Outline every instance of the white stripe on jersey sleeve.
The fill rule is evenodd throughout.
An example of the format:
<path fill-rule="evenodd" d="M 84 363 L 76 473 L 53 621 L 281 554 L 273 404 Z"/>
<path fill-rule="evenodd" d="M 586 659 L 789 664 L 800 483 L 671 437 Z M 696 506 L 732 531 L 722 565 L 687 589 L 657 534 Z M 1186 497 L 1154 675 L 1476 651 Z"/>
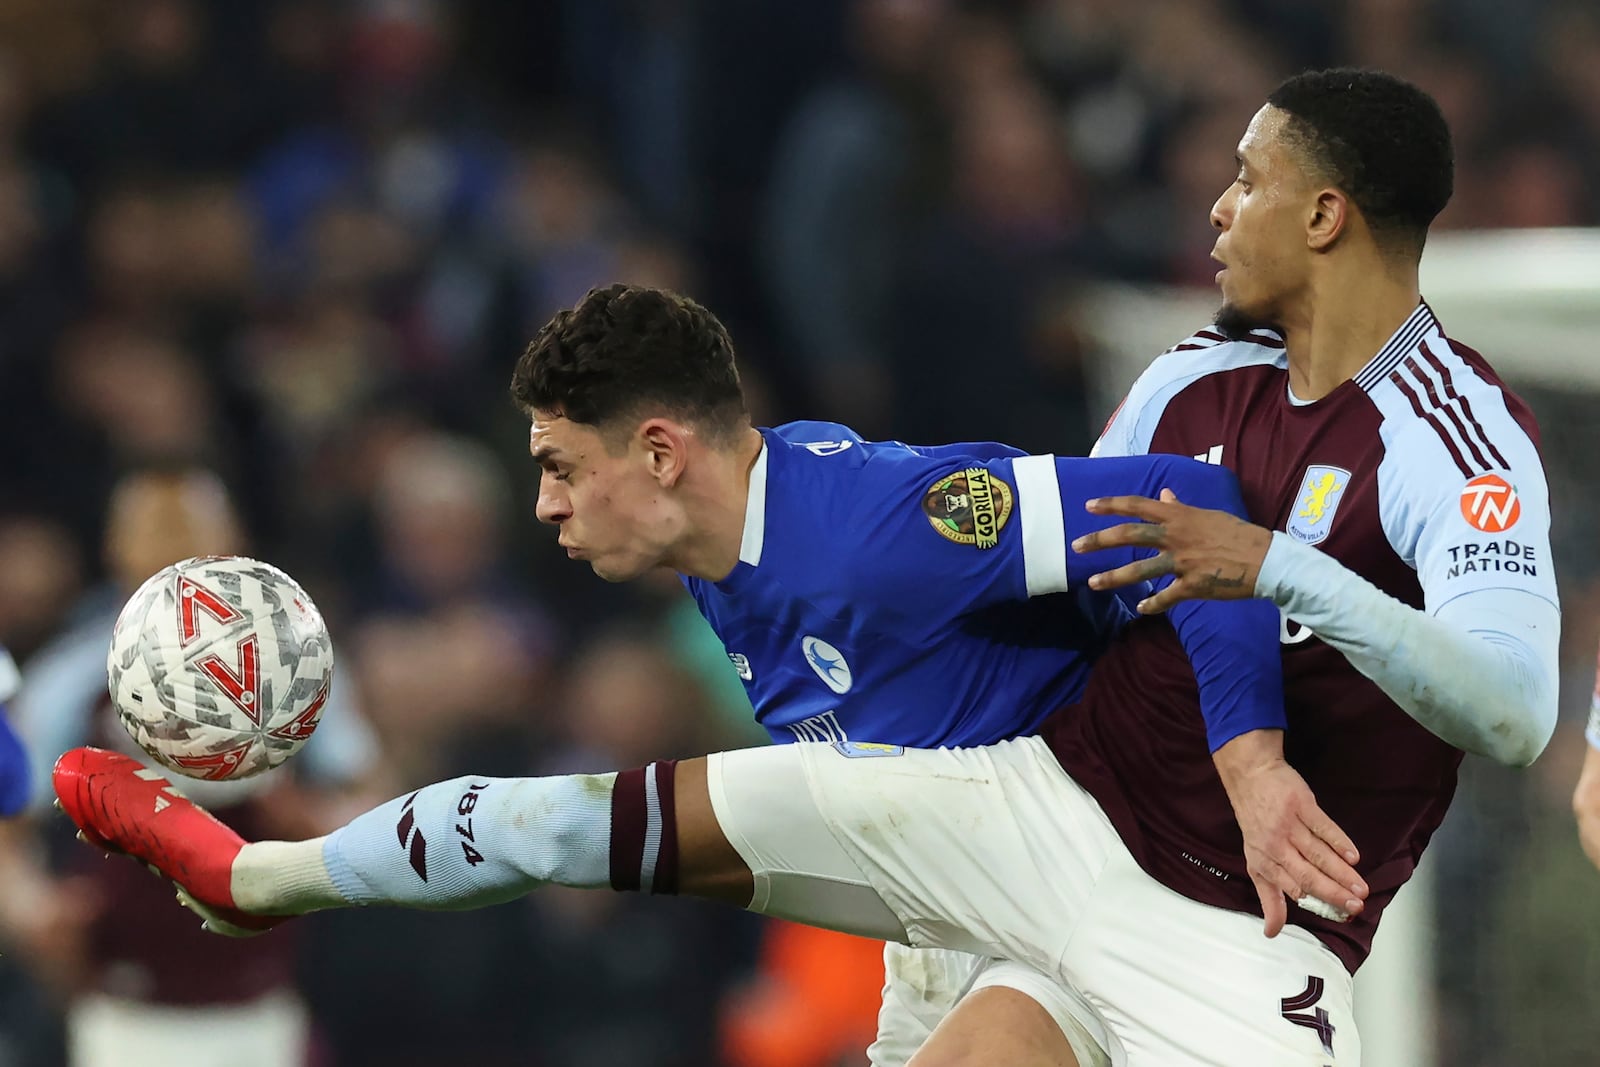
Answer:
<path fill-rule="evenodd" d="M 1027 593 L 1030 597 L 1068 590 L 1067 551 L 1062 497 L 1054 455 L 1036 455 L 1017 458 L 1011 464 L 1018 502 Z"/>
<path fill-rule="evenodd" d="M 1286 352 L 1282 347 L 1246 341 L 1215 341 L 1206 335 L 1212 332 L 1208 329 L 1156 358 L 1135 382 L 1091 451 L 1091 456 L 1127 456 L 1147 454 L 1155 432 L 1167 406 L 1175 396 L 1199 379 L 1210 374 L 1253 365 L 1287 366 Z"/>

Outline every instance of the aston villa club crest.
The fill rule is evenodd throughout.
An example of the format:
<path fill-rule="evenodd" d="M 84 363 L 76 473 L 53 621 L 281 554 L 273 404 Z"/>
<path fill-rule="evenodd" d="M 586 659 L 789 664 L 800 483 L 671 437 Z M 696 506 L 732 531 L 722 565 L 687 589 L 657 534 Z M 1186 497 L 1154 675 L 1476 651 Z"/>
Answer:
<path fill-rule="evenodd" d="M 1326 539 L 1351 477 L 1349 470 L 1327 465 L 1312 465 L 1307 469 L 1294 506 L 1288 518 L 1285 529 L 1290 536 L 1303 544 L 1314 545 Z"/>

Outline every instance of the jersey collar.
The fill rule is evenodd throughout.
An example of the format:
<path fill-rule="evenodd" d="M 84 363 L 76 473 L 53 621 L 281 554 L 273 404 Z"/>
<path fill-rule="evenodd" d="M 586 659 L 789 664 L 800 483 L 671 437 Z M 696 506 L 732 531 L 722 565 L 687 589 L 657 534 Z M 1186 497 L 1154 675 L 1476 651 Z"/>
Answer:
<path fill-rule="evenodd" d="M 1432 334 L 1440 331 L 1440 326 L 1427 302 L 1421 302 L 1408 318 L 1395 332 L 1384 346 L 1353 379 L 1364 390 L 1369 392 L 1384 380 L 1406 356 L 1415 351 L 1420 343 Z"/>
<path fill-rule="evenodd" d="M 1379 351 L 1352 379 L 1361 390 L 1369 392 L 1386 378 L 1406 356 L 1416 351 L 1421 342 L 1435 334 L 1442 335 L 1442 329 L 1428 304 L 1424 301 L 1419 304 Z M 1285 389 L 1289 404 L 1296 408 L 1309 407 L 1322 401 L 1299 399 L 1286 381 Z"/>
<path fill-rule="evenodd" d="M 766 514 L 765 507 L 767 483 L 769 448 L 764 438 L 762 448 L 750 472 L 745 519 L 739 555 L 740 562 L 753 566 L 759 565 L 764 545 Z"/>

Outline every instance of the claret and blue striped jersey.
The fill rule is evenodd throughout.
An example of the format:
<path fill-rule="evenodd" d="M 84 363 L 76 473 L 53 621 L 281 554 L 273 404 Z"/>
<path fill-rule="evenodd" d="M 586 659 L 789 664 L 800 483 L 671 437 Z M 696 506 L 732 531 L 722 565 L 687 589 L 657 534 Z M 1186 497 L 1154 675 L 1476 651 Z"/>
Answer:
<path fill-rule="evenodd" d="M 1234 477 L 1217 467 L 1170 455 L 1097 460 L 1028 454 L 995 442 L 926 446 L 866 441 L 839 424 L 802 422 L 763 431 L 766 445 L 752 470 L 740 561 L 723 581 L 684 580 L 725 647 L 761 722 L 774 739 L 937 747 L 988 744 L 1032 731 L 1050 711 L 1079 696 L 1099 645 L 1132 616 L 1131 606 L 1152 587 L 1122 590 L 1123 599 L 1091 592 L 1083 584 L 1090 575 L 1150 554 L 1150 550 L 1110 550 L 1079 557 L 1067 547 L 1076 536 L 1121 521 L 1087 514 L 1083 502 L 1101 496 L 1175 491 L 1184 502 L 1243 513 Z M 1283 725 L 1276 609 L 1264 600 L 1182 604 L 1170 614 L 1195 667 L 1212 748 L 1245 730 Z"/>
<path fill-rule="evenodd" d="M 1233 469 L 1255 521 L 1336 560 L 1358 581 L 1498 647 L 1525 649 L 1528 676 L 1549 669 L 1542 687 L 1553 690 L 1559 623 L 1532 630 L 1523 620 L 1530 602 L 1542 602 L 1560 618 L 1549 548 L 1550 496 L 1532 413 L 1477 352 L 1447 335 L 1427 304 L 1419 304 L 1363 369 L 1318 400 L 1306 402 L 1292 393 L 1285 340 L 1269 330 L 1233 337 L 1205 328 L 1153 362 L 1135 383 L 1096 446 L 1098 456 L 1161 452 L 1201 457 Z M 1199 747 L 1183 650 L 1161 628 L 1141 623 L 1128 627 L 1099 661 L 1086 695 L 1041 731 L 1072 778 L 1095 797 L 1144 871 L 1171 889 L 1209 905 L 1259 914 L 1231 803 Z M 1463 754 L 1414 718 L 1337 648 L 1285 613 L 1280 634 L 1288 722 L 1284 752 L 1330 817 L 1356 841 L 1370 892 L 1362 912 L 1346 924 L 1292 908 L 1290 921 L 1309 929 L 1354 970 L 1367 955 L 1379 918 L 1416 863 L 1449 806 Z M 1401 660 L 1429 656 L 1426 644 L 1396 650 Z M 1527 709 L 1492 709 L 1492 715 L 1533 713 Z"/>

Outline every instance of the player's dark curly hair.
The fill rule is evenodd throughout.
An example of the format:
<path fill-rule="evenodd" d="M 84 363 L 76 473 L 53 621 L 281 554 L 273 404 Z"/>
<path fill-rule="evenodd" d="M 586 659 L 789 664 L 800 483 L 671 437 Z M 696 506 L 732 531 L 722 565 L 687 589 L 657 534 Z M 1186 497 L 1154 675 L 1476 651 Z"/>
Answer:
<path fill-rule="evenodd" d="M 1448 203 L 1453 191 L 1453 151 L 1449 127 L 1437 103 L 1427 93 L 1398 77 L 1378 71 L 1341 68 L 1306 72 L 1287 79 L 1270 94 L 1268 104 L 1291 115 L 1288 132 L 1318 175 L 1338 186 L 1355 202 L 1380 242 L 1420 255 L 1430 223 Z"/>
<path fill-rule="evenodd" d="M 627 417 L 644 417 L 653 409 L 691 422 L 715 440 L 726 440 L 749 421 L 730 338 L 724 326 L 710 311 L 689 298 L 664 290 L 617 284 L 592 290 L 573 307 L 556 313 L 530 343 L 516 364 L 511 383 L 511 396 L 525 413 L 539 412 L 610 430 Z"/>

